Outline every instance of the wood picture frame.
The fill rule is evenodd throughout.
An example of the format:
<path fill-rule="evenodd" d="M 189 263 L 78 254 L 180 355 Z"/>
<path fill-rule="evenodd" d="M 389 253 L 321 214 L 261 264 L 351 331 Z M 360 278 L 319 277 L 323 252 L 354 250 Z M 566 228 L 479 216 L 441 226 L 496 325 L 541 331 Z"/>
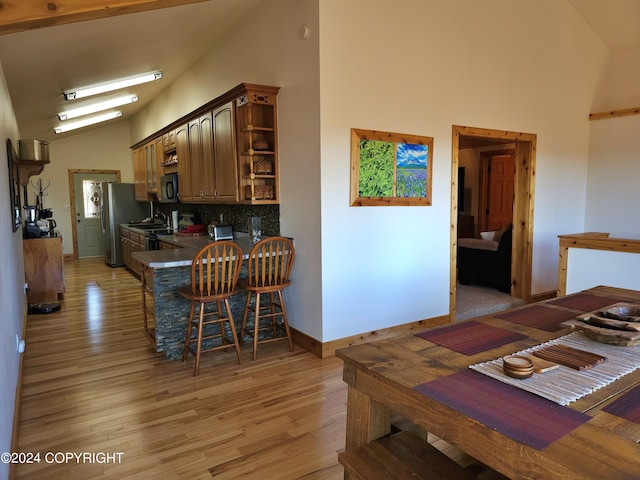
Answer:
<path fill-rule="evenodd" d="M 351 181 L 350 198 L 351 206 L 430 206 L 432 202 L 432 173 L 433 141 L 432 137 L 357 129 L 351 129 Z"/>
<path fill-rule="evenodd" d="M 8 172 L 10 202 L 12 229 L 15 233 L 21 226 L 22 221 L 20 213 L 20 206 L 19 160 L 17 152 L 14 148 L 10 139 L 7 139 L 7 150 Z"/>

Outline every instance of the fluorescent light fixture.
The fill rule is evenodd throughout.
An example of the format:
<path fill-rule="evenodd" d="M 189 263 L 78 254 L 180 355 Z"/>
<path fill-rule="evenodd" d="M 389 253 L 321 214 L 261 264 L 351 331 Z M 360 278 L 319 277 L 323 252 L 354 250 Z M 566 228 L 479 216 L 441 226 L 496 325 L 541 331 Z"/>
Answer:
<path fill-rule="evenodd" d="M 57 134 L 80 128 L 94 124 L 109 120 L 122 116 L 122 111 L 114 111 L 70 123 L 66 123 L 57 127 L 54 127 L 54 132 Z"/>
<path fill-rule="evenodd" d="M 69 91 L 64 93 L 65 100 L 73 100 L 99 94 L 124 88 L 131 86 L 149 82 L 162 78 L 162 72 L 158 71 L 150 73 L 120 79 L 115 81 L 77 89 L 74 91 Z"/>
<path fill-rule="evenodd" d="M 137 101 L 138 99 L 137 95 L 128 95 L 115 98 L 105 101 L 72 109 L 58 113 L 59 120 L 63 121 L 97 112 L 114 108 Z"/>

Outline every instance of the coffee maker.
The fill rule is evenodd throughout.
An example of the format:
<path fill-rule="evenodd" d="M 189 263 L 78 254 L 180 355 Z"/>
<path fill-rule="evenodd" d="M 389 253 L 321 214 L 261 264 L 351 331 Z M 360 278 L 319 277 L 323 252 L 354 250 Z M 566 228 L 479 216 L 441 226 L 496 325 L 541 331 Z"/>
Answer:
<path fill-rule="evenodd" d="M 25 216 L 25 223 L 23 231 L 23 238 L 38 238 L 42 236 L 42 230 L 38 227 L 37 222 L 37 210 L 35 206 L 24 206 Z"/>
<path fill-rule="evenodd" d="M 52 218 L 52 210 L 48 208 L 46 209 L 39 209 L 38 214 L 39 220 L 36 221 L 37 226 L 41 231 L 43 236 L 56 236 L 55 229 L 57 225 L 56 221 Z"/>

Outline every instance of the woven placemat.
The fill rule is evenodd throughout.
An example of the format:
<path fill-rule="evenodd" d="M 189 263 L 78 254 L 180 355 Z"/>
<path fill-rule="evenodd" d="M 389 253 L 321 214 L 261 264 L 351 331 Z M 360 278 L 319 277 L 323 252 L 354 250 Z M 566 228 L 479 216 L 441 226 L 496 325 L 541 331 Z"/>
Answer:
<path fill-rule="evenodd" d="M 549 301 L 548 304 L 551 304 L 588 312 L 623 301 L 625 301 L 618 298 L 608 297 L 604 297 L 582 293 L 577 293 Z"/>
<path fill-rule="evenodd" d="M 582 333 L 576 332 L 519 352 L 514 354 L 528 354 L 551 345 L 558 344 L 601 355 L 607 360 L 587 370 L 577 370 L 561 365 L 556 369 L 524 379 L 514 379 L 504 374 L 502 357 L 491 361 L 472 365 L 469 368 L 498 380 L 548 399 L 561 405 L 566 405 L 609 384 L 622 377 L 640 368 L 640 349 L 633 347 L 623 347 L 609 345 L 591 340 Z"/>
<path fill-rule="evenodd" d="M 463 354 L 469 356 L 526 338 L 526 336 L 515 332 L 474 321 L 466 321 L 466 322 L 429 330 L 414 335 Z"/>
<path fill-rule="evenodd" d="M 635 423 L 640 424 L 640 386 L 636 386 L 636 387 L 602 409 L 603 411 L 626 419 Z"/>
<path fill-rule="evenodd" d="M 469 370 L 465 370 L 416 386 L 415 390 L 448 406 L 521 443 L 536 449 L 541 450 L 590 419 L 588 415 L 559 405 L 537 396 Z"/>
<path fill-rule="evenodd" d="M 497 318 L 543 330 L 552 332 L 561 329 L 560 323 L 576 317 L 577 313 L 558 309 L 546 307 L 539 305 L 535 305 L 508 312 L 494 315 Z"/>

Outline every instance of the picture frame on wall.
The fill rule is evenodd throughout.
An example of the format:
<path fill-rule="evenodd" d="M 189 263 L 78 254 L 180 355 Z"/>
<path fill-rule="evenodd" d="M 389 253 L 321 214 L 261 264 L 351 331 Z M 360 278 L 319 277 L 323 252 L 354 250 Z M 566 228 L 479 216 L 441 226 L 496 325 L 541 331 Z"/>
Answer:
<path fill-rule="evenodd" d="M 433 141 L 432 137 L 357 129 L 351 129 L 351 185 L 350 198 L 351 206 L 430 206 L 432 201 L 432 171 Z"/>
<path fill-rule="evenodd" d="M 12 228 L 14 233 L 20 228 L 22 221 L 20 214 L 20 196 L 19 173 L 19 158 L 17 152 L 13 146 L 11 140 L 8 138 L 7 143 L 8 178 L 9 184 L 10 204 Z"/>

